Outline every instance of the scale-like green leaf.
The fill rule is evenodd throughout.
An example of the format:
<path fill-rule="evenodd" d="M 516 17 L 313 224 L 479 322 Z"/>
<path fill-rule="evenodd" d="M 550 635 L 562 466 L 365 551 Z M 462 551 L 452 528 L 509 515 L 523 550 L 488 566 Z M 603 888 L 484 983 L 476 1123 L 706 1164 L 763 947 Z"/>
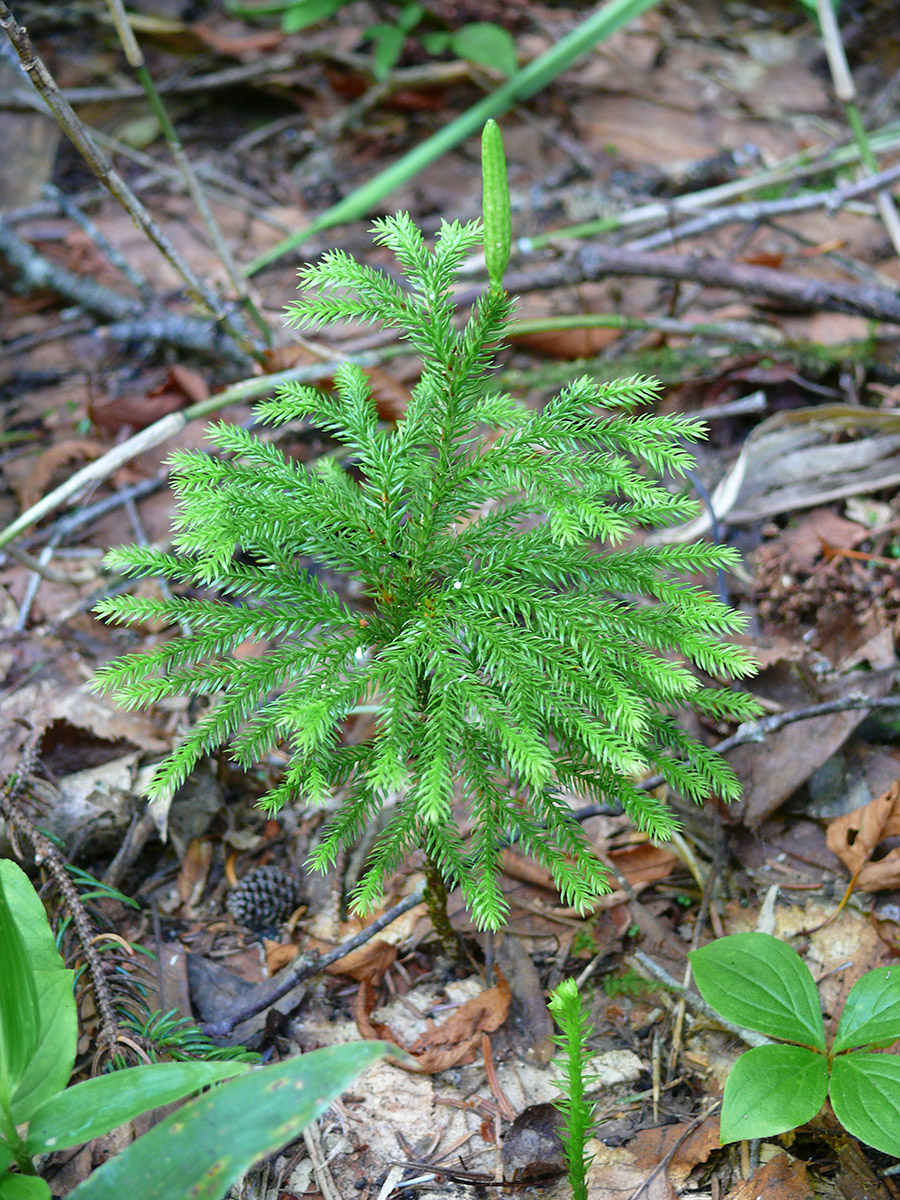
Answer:
<path fill-rule="evenodd" d="M 357 1042 L 325 1048 L 250 1072 L 185 1105 L 105 1164 L 70 1193 L 70 1200 L 210 1200 L 219 1200 L 231 1185 L 254 1161 L 291 1141 L 322 1112 L 368 1066 L 386 1054 L 397 1054 L 396 1048 L 379 1042 Z"/>
<path fill-rule="evenodd" d="M 29 1126 L 27 1148 L 32 1155 L 51 1150 L 58 1150 L 80 1144 L 111 1131 L 139 1114 L 178 1100 L 202 1088 L 247 1071 L 248 1064 L 234 1061 L 217 1062 L 206 1061 L 157 1063 L 91 1078 L 53 1096 L 36 1111 Z"/>
<path fill-rule="evenodd" d="M 869 1145 L 896 1158 L 900 1157 L 900 1058 L 893 1055 L 865 1053 L 852 1053 L 837 1057 L 833 1062 L 829 1096 L 835 1115 L 849 1133 Z"/>
<path fill-rule="evenodd" d="M 867 1046 L 888 1047 L 900 1038 L 900 970 L 896 967 L 885 967 L 872 970 L 863 975 L 851 989 L 843 1009 L 832 1050 L 837 1053 L 857 1047 Z"/>
<path fill-rule="evenodd" d="M 803 1047 L 773 1044 L 753 1048 L 739 1057 L 726 1082 L 720 1125 L 720 1137 L 723 1144 L 735 1141 L 776 1135 L 806 1123 L 816 1115 L 825 1101 L 828 1085 L 827 1063 L 824 1056 Z"/>
<path fill-rule="evenodd" d="M 767 1036 L 811 1046 L 825 1051 L 825 1035 L 819 1000 L 811 974 L 795 951 L 769 934 L 749 932 L 724 937 L 690 953 L 689 958 L 697 986 L 704 999 L 726 1019 Z"/>

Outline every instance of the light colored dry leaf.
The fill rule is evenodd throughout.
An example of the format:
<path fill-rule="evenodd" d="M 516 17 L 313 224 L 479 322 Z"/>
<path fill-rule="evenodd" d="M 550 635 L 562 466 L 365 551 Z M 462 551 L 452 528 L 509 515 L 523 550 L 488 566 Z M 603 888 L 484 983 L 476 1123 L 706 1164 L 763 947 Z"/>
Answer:
<path fill-rule="evenodd" d="M 829 404 L 778 413 L 759 424 L 748 437 L 737 460 L 715 490 L 711 501 L 718 518 L 734 525 L 750 524 L 767 516 L 809 508 L 835 500 L 896 486 L 900 481 L 900 413 L 841 404 Z M 693 522 L 654 534 L 651 540 L 662 543 L 695 541 L 709 531 L 710 515 L 705 511 Z"/>
<path fill-rule="evenodd" d="M 805 1163 L 782 1152 L 777 1154 L 758 1170 L 754 1171 L 751 1178 L 742 1180 L 727 1195 L 726 1200 L 758 1200 L 761 1196 L 769 1200 L 808 1200 L 813 1194 Z"/>
<path fill-rule="evenodd" d="M 881 842 L 888 838 L 900 836 L 900 781 L 896 781 L 886 792 L 865 805 L 831 822 L 827 830 L 827 846 L 842 860 L 856 880 L 856 887 L 865 893 L 891 889 L 900 886 L 900 848 L 894 848 L 876 862 L 871 861 L 873 854 Z"/>
<path fill-rule="evenodd" d="M 510 988 L 503 975 L 497 971 L 497 984 L 465 1002 L 445 1022 L 431 1026 L 410 1045 L 404 1045 L 386 1022 L 372 1020 L 372 1015 L 377 1002 L 375 988 L 369 980 L 362 982 L 356 998 L 354 1013 L 361 1037 L 372 1040 L 386 1040 L 406 1050 L 414 1062 L 397 1062 L 404 1069 L 433 1073 L 474 1062 L 481 1050 L 481 1035 L 498 1029 L 505 1022 L 510 1002 Z"/>

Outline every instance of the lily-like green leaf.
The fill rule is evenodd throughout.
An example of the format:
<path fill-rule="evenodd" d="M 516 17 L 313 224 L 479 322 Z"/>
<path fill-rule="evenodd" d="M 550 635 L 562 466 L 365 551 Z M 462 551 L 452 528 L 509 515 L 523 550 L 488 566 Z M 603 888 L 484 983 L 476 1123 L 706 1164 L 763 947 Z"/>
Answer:
<path fill-rule="evenodd" d="M 65 1087 L 71 1075 L 77 1045 L 77 1017 L 73 990 L 74 972 L 66 969 L 59 954 L 43 905 L 25 873 L 13 862 L 6 860 L 0 862 L 0 870 L 8 913 L 25 949 L 32 988 L 24 983 L 15 987 L 15 1005 L 32 1004 L 35 1032 L 27 1062 L 14 1090 L 11 1103 L 13 1121 L 17 1124 L 26 1123 L 40 1103 Z M 0 973 L 0 992 L 8 979 L 14 981 L 20 977 L 12 970 L 8 970 L 9 960 L 2 956 L 3 969 Z"/>
<path fill-rule="evenodd" d="M 38 1176 L 5 1173 L 0 1175 L 0 1200 L 52 1200 L 52 1194 L 48 1184 Z"/>
<path fill-rule="evenodd" d="M 378 1042 L 358 1042 L 328 1047 L 248 1073 L 185 1105 L 105 1164 L 70 1193 L 70 1200 L 203 1200 L 219 1200 L 235 1180 L 256 1160 L 289 1142 L 322 1113 L 363 1070 L 385 1054 L 398 1054 L 397 1048 Z"/>
<path fill-rule="evenodd" d="M 0 998 L 0 1106 L 10 1110 L 13 1096 L 24 1075 L 37 1043 L 39 1022 L 37 993 L 32 964 L 10 900 L 26 887 L 34 896 L 34 891 L 24 872 L 9 860 L 0 862 Z"/>
<path fill-rule="evenodd" d="M 795 951 L 769 934 L 749 932 L 724 937 L 690 953 L 689 957 L 697 986 L 703 998 L 725 1018 L 764 1035 L 825 1050 L 825 1033 L 819 1000 L 811 974 Z"/>
<path fill-rule="evenodd" d="M 63 1091 L 49 1099 L 34 1113 L 29 1128 L 27 1146 L 31 1155 L 74 1146 L 111 1131 L 140 1114 L 173 1102 L 203 1088 L 248 1070 L 248 1064 L 234 1061 L 220 1062 L 172 1062 L 136 1067 L 89 1079 Z"/>

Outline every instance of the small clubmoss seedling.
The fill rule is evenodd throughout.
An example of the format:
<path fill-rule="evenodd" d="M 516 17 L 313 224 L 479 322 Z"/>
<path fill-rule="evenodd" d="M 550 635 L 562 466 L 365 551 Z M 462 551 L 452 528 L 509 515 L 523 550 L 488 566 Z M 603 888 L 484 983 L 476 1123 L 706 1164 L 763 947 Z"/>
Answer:
<path fill-rule="evenodd" d="M 289 755 L 282 780 L 260 803 L 269 811 L 341 800 L 309 862 L 324 872 L 389 801 L 394 806 L 353 896 L 357 910 L 377 904 L 386 880 L 412 848 L 424 847 L 432 875 L 459 886 L 478 926 L 502 926 L 508 909 L 498 882 L 500 847 L 509 835 L 550 871 L 566 903 L 582 909 L 607 888 L 605 872 L 572 812 L 567 794 L 620 803 L 642 830 L 664 840 L 678 825 L 664 801 L 636 786 L 642 775 L 658 771 L 678 793 L 693 800 L 738 795 L 738 782 L 725 762 L 683 731 L 672 712 L 684 703 L 716 719 L 751 717 L 756 704 L 744 694 L 700 684 L 689 664 L 724 679 L 752 673 L 751 657 L 727 640 L 743 618 L 683 577 L 731 564 L 731 550 L 706 544 L 614 548 L 639 526 L 684 520 L 693 502 L 670 493 L 653 477 L 662 470 L 679 475 L 693 462 L 684 444 L 704 435 L 693 419 L 634 412 L 654 399 L 658 385 L 643 379 L 601 385 L 582 375 L 537 412 L 490 388 L 491 369 L 513 306 L 501 283 L 512 236 L 499 130 L 489 124 L 485 140 L 485 223 L 443 224 L 432 249 L 407 213 L 376 221 L 375 241 L 393 252 L 407 276 L 402 284 L 334 249 L 300 273 L 301 298 L 289 308 L 289 323 L 306 327 L 351 319 L 394 328 L 421 360 L 421 377 L 397 425 L 380 423 L 366 373 L 349 361 L 335 373 L 333 394 L 290 383 L 256 411 L 271 424 L 305 420 L 331 435 L 344 451 L 303 466 L 238 426 L 218 423 L 209 436 L 219 455 L 181 451 L 171 461 L 179 507 L 173 553 L 136 545 L 111 552 L 112 569 L 216 592 L 221 598 L 115 596 L 97 608 L 110 621 L 179 623 L 190 632 L 104 666 L 95 681 L 131 708 L 182 695 L 207 695 L 215 702 L 156 771 L 149 795 L 169 797 L 203 757 L 229 741 L 234 758 L 247 768 L 281 745 Z M 491 281 L 460 328 L 451 289 L 460 266 L 485 238 Z M 378 712 L 371 738 L 353 746 L 340 742 L 341 723 L 362 704 Z M 325 584 L 319 569 L 354 577 L 362 609 Z M 469 835 L 464 841 L 452 811 L 460 800 L 468 810 Z M 246 640 L 270 643 L 261 657 L 235 653 Z"/>
<path fill-rule="evenodd" d="M 588 1040 L 594 1033 L 587 1008 L 574 979 L 563 980 L 552 994 L 547 1007 L 562 1032 L 553 1039 L 564 1053 L 560 1063 L 562 1074 L 559 1084 L 561 1095 L 554 1103 L 564 1118 L 560 1136 L 563 1143 L 573 1200 L 587 1200 L 586 1174 L 592 1160 L 585 1150 L 588 1138 L 592 1134 L 597 1104 L 586 1097 L 586 1091 L 594 1081 L 586 1069 L 590 1056 Z"/>

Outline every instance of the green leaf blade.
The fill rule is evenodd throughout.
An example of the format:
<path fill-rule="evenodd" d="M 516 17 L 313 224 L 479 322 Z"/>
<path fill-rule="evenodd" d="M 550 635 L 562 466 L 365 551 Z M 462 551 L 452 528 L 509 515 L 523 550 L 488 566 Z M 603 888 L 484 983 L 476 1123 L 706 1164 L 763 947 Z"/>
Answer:
<path fill-rule="evenodd" d="M 251 1072 L 195 1100 L 168 1117 L 118 1155 L 107 1162 L 70 1193 L 71 1200 L 167 1200 L 190 1196 L 192 1200 L 219 1200 L 240 1174 L 259 1158 L 291 1141 L 327 1107 L 364 1069 L 387 1054 L 397 1054 L 396 1048 L 377 1042 L 357 1042 L 326 1048 Z"/>
<path fill-rule="evenodd" d="M 734 1141 L 773 1136 L 805 1124 L 819 1112 L 826 1098 L 828 1087 L 827 1063 L 825 1057 L 803 1047 L 781 1045 L 766 1045 L 750 1049 L 738 1059 L 726 1082 L 720 1126 L 720 1138 L 723 1145 Z"/>
<path fill-rule="evenodd" d="M 24 1075 L 37 1043 L 39 1022 L 37 993 L 33 969 L 21 931 L 7 896 L 8 889 L 13 895 L 26 889 L 34 892 L 23 871 L 12 863 L 2 862 L 0 872 L 0 961 L 3 965 L 0 975 L 0 1106 L 8 1108 L 14 1094 Z"/>
<path fill-rule="evenodd" d="M 825 1033 L 819 1000 L 811 974 L 795 951 L 771 935 L 755 932 L 729 935 L 690 953 L 689 958 L 697 986 L 703 998 L 725 1018 L 747 1028 L 769 1036 L 825 1050 Z"/>
<path fill-rule="evenodd" d="M 900 1059 L 893 1055 L 861 1053 L 853 1053 L 837 1057 L 833 1062 L 829 1097 L 836 1116 L 850 1134 L 869 1145 L 896 1158 L 900 1157 Z"/>
<path fill-rule="evenodd" d="M 832 1049 L 835 1054 L 857 1047 L 870 1046 L 887 1048 L 900 1038 L 900 967 L 885 967 L 872 970 L 861 977 L 849 992 L 841 1017 Z"/>
<path fill-rule="evenodd" d="M 43 1104 L 35 1113 L 30 1123 L 27 1145 L 31 1155 L 81 1144 L 111 1131 L 140 1114 L 181 1099 L 195 1091 L 247 1071 L 247 1064 L 233 1061 L 223 1062 L 168 1062 L 136 1067 L 89 1079 L 57 1094 Z"/>

